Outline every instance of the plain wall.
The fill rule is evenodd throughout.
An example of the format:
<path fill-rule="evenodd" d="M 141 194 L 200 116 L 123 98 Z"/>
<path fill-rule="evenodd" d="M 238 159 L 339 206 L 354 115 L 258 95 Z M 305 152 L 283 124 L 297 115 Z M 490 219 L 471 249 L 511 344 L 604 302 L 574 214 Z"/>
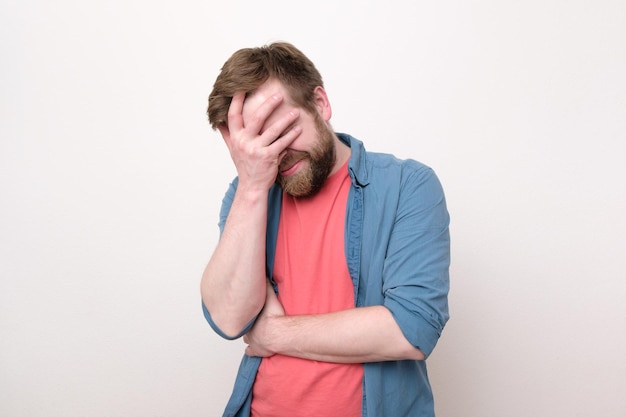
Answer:
<path fill-rule="evenodd" d="M 626 416 L 626 4 L 623 0 L 573 1 L 362 1 L 297 3 L 284 1 L 242 2 L 115 0 L 104 2 L 85 1 L 1 0 L 0 15 L 0 415 L 9 417 L 218 416 L 227 401 L 244 343 L 222 341 L 205 322 L 200 308 L 199 277 L 218 239 L 217 218 L 221 197 L 235 173 L 222 138 L 210 129 L 205 114 L 207 96 L 222 64 L 237 49 L 279 40 L 289 40 L 309 55 L 323 74 L 334 111 L 333 127 L 362 139 L 368 148 L 419 160 L 434 168 L 444 185 L 452 218 L 451 319 L 429 364 L 439 417 Z"/>

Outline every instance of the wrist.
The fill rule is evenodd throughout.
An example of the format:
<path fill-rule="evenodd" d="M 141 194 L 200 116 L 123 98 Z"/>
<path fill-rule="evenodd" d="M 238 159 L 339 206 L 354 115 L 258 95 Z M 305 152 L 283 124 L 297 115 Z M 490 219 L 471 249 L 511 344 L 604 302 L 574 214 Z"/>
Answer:
<path fill-rule="evenodd" d="M 285 346 L 288 346 L 289 342 L 288 343 L 289 336 L 284 325 L 286 317 L 284 316 L 268 316 L 266 329 L 267 329 L 265 345 L 268 349 L 274 353 L 285 354 L 286 352 Z"/>
<path fill-rule="evenodd" d="M 236 196 L 241 201 L 252 205 L 256 204 L 261 203 L 265 204 L 267 201 L 269 188 L 252 184 L 247 184 L 240 181 L 237 185 Z"/>

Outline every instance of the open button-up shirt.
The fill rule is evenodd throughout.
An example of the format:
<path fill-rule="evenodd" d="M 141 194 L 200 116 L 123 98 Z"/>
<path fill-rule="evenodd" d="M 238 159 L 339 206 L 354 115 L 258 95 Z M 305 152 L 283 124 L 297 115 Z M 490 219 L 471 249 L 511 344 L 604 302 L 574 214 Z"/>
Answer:
<path fill-rule="evenodd" d="M 449 317 L 448 304 L 450 252 L 449 217 L 443 191 L 439 181 L 432 169 L 414 160 L 401 160 L 389 154 L 366 152 L 362 143 L 349 135 L 338 133 L 340 140 L 352 149 L 348 167 L 352 184 L 348 199 L 345 220 L 345 254 L 355 293 L 355 307 L 382 305 L 389 309 L 407 340 L 427 356 L 432 352 Z M 370 417 L 434 417 L 433 395 L 428 379 L 425 361 L 404 360 L 364 363 L 363 400 L 362 416 Z M 243 356 L 237 376 L 234 389 L 223 416 L 249 417 L 253 383 L 262 358 Z M 278 185 L 270 188 L 266 246 L 266 270 L 271 280 L 280 214 L 282 193 Z M 219 227 L 222 231 L 238 184 L 235 178 L 222 202 Z M 204 314 L 212 328 L 223 337 L 227 337 L 215 324 L 203 304 Z M 234 339 L 244 335 L 253 324 L 253 319 Z"/>

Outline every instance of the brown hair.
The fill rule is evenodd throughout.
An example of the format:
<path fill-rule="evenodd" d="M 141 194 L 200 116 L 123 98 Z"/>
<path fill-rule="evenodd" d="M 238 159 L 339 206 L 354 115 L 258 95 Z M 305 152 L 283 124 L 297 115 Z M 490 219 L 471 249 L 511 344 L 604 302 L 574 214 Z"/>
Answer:
<path fill-rule="evenodd" d="M 209 121 L 213 129 L 227 124 L 227 114 L 233 96 L 238 92 L 250 93 L 270 78 L 277 79 L 286 87 L 292 100 L 299 106 L 311 113 L 315 112 L 313 97 L 314 88 L 318 86 L 323 87 L 322 77 L 311 61 L 299 50 L 289 43 L 277 42 L 262 47 L 246 48 L 236 51 L 224 64 L 209 96 L 207 113 Z"/>

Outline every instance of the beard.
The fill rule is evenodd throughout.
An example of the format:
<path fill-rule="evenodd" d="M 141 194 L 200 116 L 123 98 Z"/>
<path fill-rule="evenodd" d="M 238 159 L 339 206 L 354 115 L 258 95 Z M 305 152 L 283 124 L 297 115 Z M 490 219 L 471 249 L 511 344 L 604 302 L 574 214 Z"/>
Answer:
<path fill-rule="evenodd" d="M 334 135 L 330 129 L 318 115 L 315 116 L 315 127 L 318 140 L 314 147 L 309 151 L 289 151 L 281 162 L 276 182 L 282 189 L 285 192 L 291 196 L 301 198 L 313 196 L 320 190 L 331 172 L 335 162 L 335 152 Z M 282 176 L 280 172 L 301 160 L 305 163 L 309 162 L 307 166 L 302 167 L 300 171 L 287 177 Z"/>

